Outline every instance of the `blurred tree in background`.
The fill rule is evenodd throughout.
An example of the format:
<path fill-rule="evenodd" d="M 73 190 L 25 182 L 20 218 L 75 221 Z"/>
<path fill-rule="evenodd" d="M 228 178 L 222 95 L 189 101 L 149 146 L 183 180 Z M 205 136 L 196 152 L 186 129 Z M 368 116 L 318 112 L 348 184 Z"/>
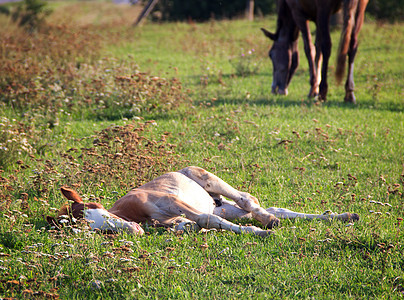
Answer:
<path fill-rule="evenodd" d="M 160 0 L 155 9 L 158 13 L 159 19 L 163 20 L 176 21 L 186 20 L 203 21 L 211 19 L 231 19 L 237 17 L 244 16 L 247 4 L 247 0 Z M 377 19 L 384 19 L 392 22 L 397 21 L 404 20 L 404 0 L 370 0 L 368 5 L 367 12 Z M 276 13 L 276 0 L 255 0 L 254 10 L 255 14 L 259 16 Z M 142 1 L 147 2 L 147 0 Z"/>
<path fill-rule="evenodd" d="M 237 17 L 244 16 L 247 4 L 247 0 L 160 0 L 156 7 L 162 20 L 178 21 L 183 20 L 205 21 L 213 18 L 216 19 L 230 19 Z M 272 0 L 255 0 L 255 13 L 259 15 L 264 15 L 276 12 L 276 1 Z"/>
<path fill-rule="evenodd" d="M 367 13 L 373 16 L 378 19 L 383 19 L 391 21 L 389 22 L 400 21 L 404 21 L 404 0 L 370 0 L 367 9 Z"/>
<path fill-rule="evenodd" d="M 25 28 L 28 32 L 32 33 L 38 30 L 44 26 L 46 17 L 52 13 L 52 10 L 48 8 L 48 3 L 44 0 L 25 0 L 15 4 L 11 6 L 5 5 L 0 5 L 0 14 L 10 15 L 13 21 L 18 24 L 18 26 Z"/>

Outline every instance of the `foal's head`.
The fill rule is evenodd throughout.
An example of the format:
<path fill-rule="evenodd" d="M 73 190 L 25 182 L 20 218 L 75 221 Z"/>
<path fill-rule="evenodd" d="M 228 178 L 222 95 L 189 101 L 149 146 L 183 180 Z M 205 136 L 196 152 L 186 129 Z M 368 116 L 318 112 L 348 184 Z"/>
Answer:
<path fill-rule="evenodd" d="M 134 222 L 130 222 L 114 214 L 110 213 L 99 203 L 90 202 L 85 204 L 76 191 L 69 188 L 62 187 L 61 192 L 71 203 L 66 203 L 59 209 L 57 217 L 55 218 L 47 216 L 47 222 L 51 225 L 58 227 L 62 224 L 71 222 L 78 219 L 83 219 L 88 222 L 92 230 L 98 229 L 103 231 L 112 232 L 125 231 L 132 234 L 143 234 L 144 232 L 140 225 Z"/>
<path fill-rule="evenodd" d="M 59 210 L 56 218 L 51 217 L 47 215 L 47 222 L 52 225 L 59 226 L 64 223 L 68 223 L 75 219 L 83 219 L 84 215 L 85 209 L 92 208 L 99 208 L 103 209 L 102 205 L 98 203 L 84 203 L 81 198 L 76 191 L 69 188 L 62 187 L 61 191 L 64 196 L 70 202 L 66 202 Z"/>

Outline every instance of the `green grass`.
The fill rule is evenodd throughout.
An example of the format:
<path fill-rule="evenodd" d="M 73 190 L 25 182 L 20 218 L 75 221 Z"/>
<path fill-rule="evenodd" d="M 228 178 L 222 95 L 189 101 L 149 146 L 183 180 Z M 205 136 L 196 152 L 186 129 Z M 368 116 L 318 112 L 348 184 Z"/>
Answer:
<path fill-rule="evenodd" d="M 55 4 L 51 21 L 65 20 L 66 32 L 75 27 L 80 41 L 88 44 L 86 55 L 79 55 L 83 45 L 75 45 L 73 36 L 62 35 L 69 41 L 69 51 L 81 58 L 58 51 L 58 31 L 52 31 L 55 45 L 47 59 L 31 61 L 31 69 L 15 69 L 25 76 L 0 75 L 2 89 L 13 80 L 24 87 L 15 87 L 16 95 L 5 91 L 0 97 L 0 142 L 2 147 L 0 170 L 0 298 L 59 297 L 63 299 L 136 299 L 153 298 L 178 299 L 217 298 L 235 299 L 254 298 L 315 298 L 320 299 L 369 298 L 386 299 L 403 297 L 404 289 L 403 228 L 404 144 L 403 55 L 403 24 L 365 23 L 360 36 L 360 45 L 355 66 L 357 106 L 343 104 L 343 86 L 336 86 L 332 75 L 339 32 L 331 33 L 334 43 L 330 66 L 330 86 L 328 102 L 317 104 L 305 97 L 309 90 L 307 64 L 302 48 L 300 66 L 286 97 L 270 95 L 271 65 L 267 57 L 268 41 L 260 34 L 259 27 L 275 28 L 275 17 L 270 17 L 252 22 L 238 21 L 209 22 L 202 24 L 149 24 L 135 29 L 128 27 L 133 20 L 115 21 L 113 14 L 131 16 L 125 7 L 113 8 L 103 4 L 98 10 L 89 3 L 82 12 L 74 3 Z M 276 206 L 304 212 L 357 212 L 361 218 L 353 227 L 341 222 L 283 221 L 273 236 L 266 238 L 222 232 L 192 233 L 180 235 L 162 229 L 146 228 L 147 235 L 139 237 L 124 234 L 108 235 L 82 230 L 76 233 L 69 227 L 59 231 L 51 230 L 43 218 L 65 203 L 58 189 L 63 185 L 73 186 L 87 199 L 95 199 L 108 208 L 131 188 L 169 170 L 178 169 L 187 165 L 198 165 L 213 172 L 237 188 L 248 191 L 259 198 L 263 207 Z M 228 61 L 251 49 L 255 50 L 254 58 L 260 66 L 257 74 L 241 78 Z M 144 71 L 142 84 L 133 88 L 135 81 L 115 81 L 116 76 L 129 76 Z M 11 29 L 16 37 L 22 33 L 2 16 L 2 36 L 8 36 Z M 17 55 L 7 55 L 19 47 L 1 53 L 1 61 L 12 61 Z M 33 41 L 47 40 L 39 35 L 25 39 Z M 100 18 L 101 12 L 109 12 L 107 19 Z M 31 90 L 34 83 L 43 89 Z M 177 77 L 181 83 L 169 81 Z"/>

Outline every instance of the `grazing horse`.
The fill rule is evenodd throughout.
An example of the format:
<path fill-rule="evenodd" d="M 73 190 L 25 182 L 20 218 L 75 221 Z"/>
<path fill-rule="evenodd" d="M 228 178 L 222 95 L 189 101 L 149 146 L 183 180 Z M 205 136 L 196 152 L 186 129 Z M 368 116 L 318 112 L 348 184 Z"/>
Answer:
<path fill-rule="evenodd" d="M 356 103 L 354 92 L 354 81 L 353 77 L 354 61 L 358 46 L 358 35 L 363 23 L 365 11 L 368 0 L 278 0 L 278 15 L 276 32 L 272 33 L 261 27 L 261 29 L 265 35 L 274 42 L 269 54 L 273 64 L 273 73 L 272 92 L 285 95 L 288 93 L 287 88 L 299 62 L 299 57 L 297 45 L 299 30 L 302 34 L 305 53 L 308 59 L 310 75 L 310 88 L 309 97 L 319 97 L 319 100 L 325 101 L 328 89 L 327 78 L 327 71 L 329 59 L 331 52 L 331 42 L 329 25 L 331 15 L 336 13 L 342 6 L 344 18 L 340 44 L 337 59 L 336 75 L 337 83 L 341 82 L 345 70 L 346 58 L 348 54 L 348 73 L 345 88 L 346 93 L 345 98 L 346 102 Z M 313 44 L 309 26 L 309 21 L 315 22 L 317 28 L 315 46 Z"/>
<path fill-rule="evenodd" d="M 165 174 L 141 186 L 130 191 L 116 202 L 108 212 L 100 203 L 84 203 L 80 197 L 75 191 L 68 188 L 61 188 L 64 197 L 74 202 L 70 205 L 66 204 L 59 210 L 58 218 L 85 218 L 90 224 L 91 229 L 98 229 L 106 231 L 124 231 L 135 234 L 143 234 L 143 230 L 138 223 L 158 224 L 166 227 L 175 226 L 176 231 L 188 229 L 196 230 L 213 228 L 231 231 L 237 233 L 251 233 L 261 236 L 268 236 L 271 231 L 249 225 L 243 226 L 228 221 L 243 218 L 256 219 L 265 227 L 272 228 L 280 223 L 278 218 L 288 219 L 292 218 L 319 219 L 325 220 L 336 219 L 347 221 L 360 219 L 357 214 L 344 213 L 340 214 L 326 213 L 322 215 L 298 213 L 286 209 L 273 207 L 267 209 L 263 209 L 256 198 L 248 193 L 237 190 L 213 174 L 201 168 L 192 166 L 178 171 Z M 58 220 L 48 216 L 47 220 L 50 224 L 58 226 Z"/>

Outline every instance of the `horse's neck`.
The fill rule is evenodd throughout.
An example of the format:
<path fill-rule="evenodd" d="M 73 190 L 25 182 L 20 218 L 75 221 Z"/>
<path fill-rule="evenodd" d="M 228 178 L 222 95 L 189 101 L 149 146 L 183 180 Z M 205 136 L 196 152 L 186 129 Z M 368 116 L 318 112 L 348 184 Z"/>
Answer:
<path fill-rule="evenodd" d="M 278 11 L 278 16 L 277 31 L 276 33 L 278 37 L 278 41 L 284 41 L 290 43 L 297 41 L 298 37 L 298 28 L 292 16 L 292 13 L 290 9 L 285 0 L 281 0 L 279 4 Z"/>

